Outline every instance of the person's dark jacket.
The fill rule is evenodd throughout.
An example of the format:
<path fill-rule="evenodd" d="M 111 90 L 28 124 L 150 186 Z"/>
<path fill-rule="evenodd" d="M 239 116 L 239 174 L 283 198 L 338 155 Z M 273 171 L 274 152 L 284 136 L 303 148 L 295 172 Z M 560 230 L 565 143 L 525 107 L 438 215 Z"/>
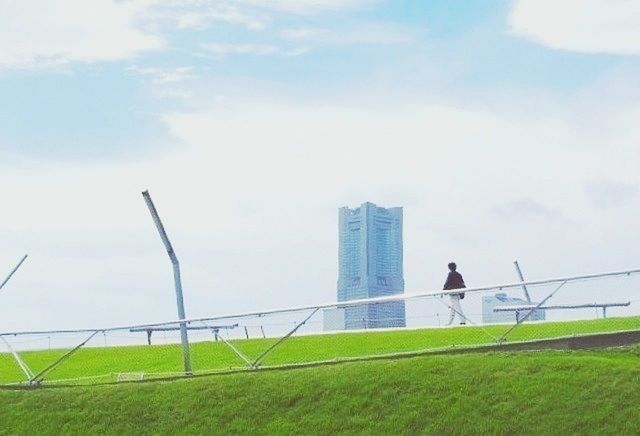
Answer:
<path fill-rule="evenodd" d="M 461 289 L 466 288 L 462 275 L 456 271 L 451 271 L 448 275 L 447 279 L 444 285 L 443 290 L 448 290 Z M 461 298 L 464 298 L 464 293 L 460 293 Z"/>

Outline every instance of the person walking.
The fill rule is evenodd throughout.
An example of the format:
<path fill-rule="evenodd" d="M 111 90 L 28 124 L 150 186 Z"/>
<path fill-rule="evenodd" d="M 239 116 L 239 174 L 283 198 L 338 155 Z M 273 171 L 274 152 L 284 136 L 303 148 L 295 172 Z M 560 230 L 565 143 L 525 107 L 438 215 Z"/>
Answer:
<path fill-rule="evenodd" d="M 450 298 L 450 313 L 449 320 L 447 325 L 451 325 L 453 322 L 456 315 L 458 315 L 460 321 L 460 325 L 466 325 L 466 318 L 463 313 L 460 301 L 465 295 L 463 291 L 459 293 L 455 293 L 449 294 Z M 449 290 L 462 289 L 466 288 L 462 275 L 457 270 L 457 265 L 453 262 L 448 264 L 449 271 L 448 276 L 444 285 L 443 290 Z"/>

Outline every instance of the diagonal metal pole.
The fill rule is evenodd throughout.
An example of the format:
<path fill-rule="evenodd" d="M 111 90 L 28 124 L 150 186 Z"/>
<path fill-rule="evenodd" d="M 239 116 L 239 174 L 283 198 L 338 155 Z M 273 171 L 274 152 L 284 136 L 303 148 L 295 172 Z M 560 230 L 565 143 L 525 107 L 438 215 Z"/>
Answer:
<path fill-rule="evenodd" d="M 31 384 L 38 384 L 43 381 L 44 377 L 50 372 L 58 366 L 90 341 L 96 335 L 102 331 L 98 330 L 94 332 L 81 343 L 66 353 L 54 362 L 38 373 L 29 380 Z"/>
<path fill-rule="evenodd" d="M 144 191 L 142 194 L 155 224 L 166 249 L 173 267 L 174 281 L 178 314 L 179 319 L 183 321 L 186 317 L 185 314 L 182 287 L 179 261 L 178 260 L 174 250 L 162 223 L 148 191 Z M 184 372 L 187 374 L 193 374 L 192 367 L 186 322 L 180 323 L 180 331 L 182 347 Z"/>
<path fill-rule="evenodd" d="M 514 265 L 517 274 L 522 283 L 522 288 L 527 302 L 531 304 L 531 299 L 528 290 L 527 286 L 526 286 L 522 271 L 517 260 L 514 261 Z"/>
<path fill-rule="evenodd" d="M 25 374 L 28 382 L 34 377 L 34 374 L 9 343 L 4 336 L 0 336 L 0 338 L 6 346 L 13 356 L 16 361 L 18 365 Z"/>
<path fill-rule="evenodd" d="M 306 317 L 303 321 L 298 324 L 290 331 L 286 335 L 281 338 L 274 344 L 262 353 L 252 364 L 252 368 L 256 369 L 260 363 L 269 353 L 286 340 L 292 335 L 310 319 L 316 313 L 321 309 L 319 308 L 315 308 L 310 315 Z"/>
<path fill-rule="evenodd" d="M 219 339 L 229 347 L 237 355 L 244 361 L 246 362 L 248 366 L 252 366 L 251 360 L 246 357 L 241 351 L 230 342 L 226 340 L 223 336 L 219 334 L 219 329 L 215 327 L 210 326 L 210 325 L 203 321 L 202 322 L 203 325 L 209 328 L 213 331 L 214 336 L 217 340 Z"/>
<path fill-rule="evenodd" d="M 12 277 L 15 273 L 21 266 L 27 258 L 28 256 L 26 253 L 19 262 L 13 269 L 5 279 L 1 284 L 0 282 L 0 291 Z"/>
<path fill-rule="evenodd" d="M 515 324 L 509 329 L 498 339 L 497 343 L 502 343 L 508 334 L 530 317 L 532 313 L 541 307 L 547 301 L 555 295 L 567 282 L 567 280 L 565 280 L 553 291 L 539 303 L 528 311 L 525 316 L 517 320 Z"/>
<path fill-rule="evenodd" d="M 242 352 L 229 341 L 226 339 L 216 331 L 214 334 L 217 340 L 218 339 L 219 339 L 225 344 L 251 368 L 253 364 L 249 358 L 245 356 Z"/>

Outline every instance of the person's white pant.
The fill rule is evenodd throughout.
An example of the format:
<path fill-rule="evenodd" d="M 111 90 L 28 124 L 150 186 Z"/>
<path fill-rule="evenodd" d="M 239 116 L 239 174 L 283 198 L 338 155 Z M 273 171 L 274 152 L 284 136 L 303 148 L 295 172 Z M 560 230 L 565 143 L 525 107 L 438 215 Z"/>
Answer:
<path fill-rule="evenodd" d="M 451 325 L 453 322 L 457 314 L 461 324 L 466 323 L 466 319 L 463 313 L 462 308 L 460 302 L 460 294 L 450 294 L 450 313 L 449 320 L 447 325 Z"/>

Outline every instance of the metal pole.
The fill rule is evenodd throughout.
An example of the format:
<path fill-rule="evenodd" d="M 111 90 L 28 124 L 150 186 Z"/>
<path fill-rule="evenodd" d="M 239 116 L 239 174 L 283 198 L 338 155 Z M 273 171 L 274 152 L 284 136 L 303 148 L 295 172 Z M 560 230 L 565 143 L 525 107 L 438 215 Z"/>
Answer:
<path fill-rule="evenodd" d="M 11 346 L 7 340 L 1 335 L 0 338 L 9 350 L 13 356 L 19 366 L 27 377 L 27 381 L 30 381 L 34 376 L 33 372 L 30 369 L 15 350 Z"/>
<path fill-rule="evenodd" d="M 629 301 L 622 303 L 598 303 L 576 304 L 554 305 L 544 305 L 539 307 L 535 305 L 500 306 L 495 306 L 493 309 L 494 312 L 512 312 L 527 311 L 532 309 L 547 310 L 561 310 L 574 309 L 595 308 L 622 307 L 628 307 L 632 303 Z"/>
<path fill-rule="evenodd" d="M 81 343 L 69 351 L 61 357 L 41 371 L 30 379 L 30 384 L 38 384 L 43 381 L 44 377 L 50 372 L 75 353 L 87 343 L 96 335 L 101 331 L 95 331 L 86 339 Z"/>
<path fill-rule="evenodd" d="M 26 253 L 19 262 L 13 269 L 6 278 L 0 285 L 0 291 L 15 273 L 21 266 L 27 258 L 28 256 Z"/>
<path fill-rule="evenodd" d="M 185 320 L 185 314 L 179 262 L 152 200 L 148 191 L 144 191 L 142 194 L 145 201 L 162 240 L 165 246 L 173 267 L 174 279 L 174 283 L 176 295 L 177 307 L 179 320 Z M 186 323 L 182 322 L 180 325 L 180 330 L 183 356 L 184 372 L 188 374 L 193 374 L 192 368 Z"/>
<path fill-rule="evenodd" d="M 497 341 L 498 343 L 502 343 L 508 334 L 512 331 L 518 326 L 530 317 L 533 312 L 543 306 L 545 302 L 551 298 L 568 282 L 565 280 L 553 291 L 539 303 L 533 308 L 526 313 L 526 315 L 519 320 L 500 337 Z"/>
<path fill-rule="evenodd" d="M 230 342 L 228 341 L 216 331 L 214 331 L 214 336 L 217 342 L 219 338 L 224 344 L 225 344 L 239 357 L 250 367 L 252 366 L 252 362 L 236 347 Z"/>
<path fill-rule="evenodd" d="M 252 366 L 254 369 L 258 368 L 260 363 L 271 351 L 277 347 L 291 336 L 301 327 L 306 324 L 309 319 L 319 311 L 319 308 L 315 308 L 302 322 L 299 323 L 290 331 L 284 336 L 266 350 L 253 362 Z"/>
<path fill-rule="evenodd" d="M 230 348 L 231 348 L 234 353 L 238 356 L 251 368 L 252 363 L 243 353 L 230 342 L 226 340 L 223 336 L 219 334 L 220 326 L 209 326 L 206 322 L 202 321 L 202 323 L 206 328 L 211 330 L 217 343 L 220 340 Z M 225 330 L 229 330 L 226 327 Z"/>
<path fill-rule="evenodd" d="M 526 283 L 519 265 L 518 260 L 514 261 L 514 265 L 518 276 L 522 283 L 522 288 L 526 299 L 528 303 L 531 303 L 531 299 L 526 285 L 523 283 Z"/>

